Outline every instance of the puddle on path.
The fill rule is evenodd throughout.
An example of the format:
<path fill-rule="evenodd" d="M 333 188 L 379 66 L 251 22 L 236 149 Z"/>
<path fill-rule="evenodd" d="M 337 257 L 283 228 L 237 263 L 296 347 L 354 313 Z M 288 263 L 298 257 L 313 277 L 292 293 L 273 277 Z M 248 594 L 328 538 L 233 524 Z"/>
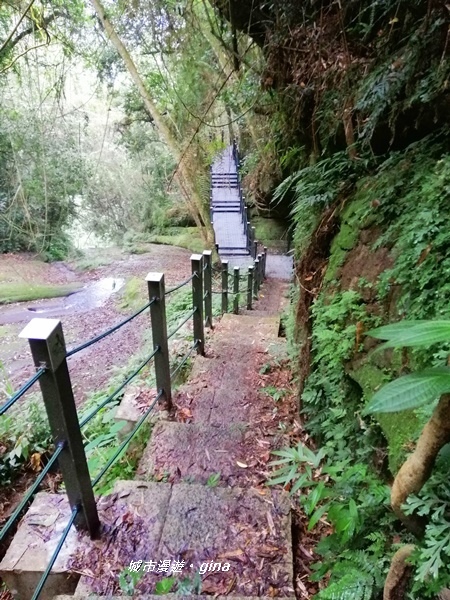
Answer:
<path fill-rule="evenodd" d="M 11 306 L 0 307 L 0 325 L 24 321 L 28 321 L 35 317 L 57 317 L 85 312 L 101 306 L 108 300 L 110 296 L 120 290 L 124 284 L 124 279 L 107 277 L 87 286 L 78 291 L 73 293 L 66 297 L 43 300 L 31 303 L 27 302 L 21 303 Z"/>

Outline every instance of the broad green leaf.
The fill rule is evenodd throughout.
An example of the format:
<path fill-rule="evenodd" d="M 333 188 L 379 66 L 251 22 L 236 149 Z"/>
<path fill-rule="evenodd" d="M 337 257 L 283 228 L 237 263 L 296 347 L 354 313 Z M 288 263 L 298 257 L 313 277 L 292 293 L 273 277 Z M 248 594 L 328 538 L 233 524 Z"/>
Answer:
<path fill-rule="evenodd" d="M 398 347 L 396 346 L 409 347 L 428 346 L 440 342 L 450 342 L 450 320 L 441 320 L 439 321 L 404 321 L 369 331 L 368 334 L 375 338 L 387 340 L 387 343 L 383 345 L 383 348 Z"/>
<path fill-rule="evenodd" d="M 308 524 L 308 531 L 311 531 L 324 514 L 326 513 L 329 507 L 328 504 L 327 504 L 318 508 L 313 514 Z"/>
<path fill-rule="evenodd" d="M 404 376 L 388 384 L 382 388 L 374 395 L 366 409 L 365 412 L 370 413 L 377 413 L 396 412 L 404 410 L 416 408 L 426 403 L 434 400 L 443 394 L 450 392 L 450 367 L 439 367 L 422 370 L 423 371 Z"/>

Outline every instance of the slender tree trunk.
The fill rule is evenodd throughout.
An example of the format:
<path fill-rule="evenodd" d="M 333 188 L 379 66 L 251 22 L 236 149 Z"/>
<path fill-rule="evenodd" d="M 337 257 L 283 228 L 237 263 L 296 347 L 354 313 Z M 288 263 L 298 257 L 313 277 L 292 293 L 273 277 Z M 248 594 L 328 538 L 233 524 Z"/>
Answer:
<path fill-rule="evenodd" d="M 205 241 L 210 242 L 211 232 L 206 231 L 201 220 L 201 214 L 202 200 L 195 189 L 195 185 L 184 161 L 179 143 L 165 122 L 143 81 L 129 52 L 121 40 L 107 16 L 105 9 L 99 0 L 90 0 L 111 42 L 121 57 L 132 79 L 139 91 L 145 106 L 160 134 L 178 163 L 178 166 L 175 177 L 180 189 L 185 196 L 186 201 L 192 215 Z"/>

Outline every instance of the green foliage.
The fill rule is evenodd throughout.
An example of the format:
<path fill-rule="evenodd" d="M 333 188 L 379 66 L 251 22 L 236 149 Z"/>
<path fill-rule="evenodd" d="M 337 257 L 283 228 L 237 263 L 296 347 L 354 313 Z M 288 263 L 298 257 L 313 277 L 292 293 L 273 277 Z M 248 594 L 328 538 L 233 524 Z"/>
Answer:
<path fill-rule="evenodd" d="M 415 321 L 405 320 L 398 323 L 384 326 L 368 332 L 370 336 L 387 341 L 382 347 L 383 349 L 397 347 L 415 347 L 428 346 L 440 342 L 448 342 L 450 339 L 450 321 Z"/>
<path fill-rule="evenodd" d="M 442 394 L 450 392 L 450 366 L 441 366 L 427 369 L 407 375 L 390 383 L 375 394 L 367 408 L 367 412 L 394 412 L 418 407 L 438 399 Z M 438 342 L 448 342 L 450 338 L 450 321 L 404 321 L 391 325 L 385 326 L 370 332 L 368 334 L 387 341 L 381 348 L 400 347 L 415 347 L 430 346 Z"/>
<path fill-rule="evenodd" d="M 206 484 L 207 486 L 212 488 L 217 486 L 220 481 L 221 474 L 220 473 L 215 473 L 211 475 L 210 476 L 207 481 Z"/>
<path fill-rule="evenodd" d="M 38 453 L 39 459 L 34 466 L 39 467 L 41 455 L 49 456 L 53 449 L 53 443 L 46 413 L 42 404 L 42 400 L 36 397 L 31 397 L 27 400 L 21 402 L 0 417 L 0 479 L 3 485 L 7 485 L 13 481 L 27 464 L 33 454 Z"/>
<path fill-rule="evenodd" d="M 449 587 L 450 583 L 450 576 L 448 570 L 448 564 L 450 560 L 450 521 L 448 507 L 448 501 L 450 490 L 448 479 L 448 446 L 445 452 L 441 452 L 437 462 L 437 468 L 434 473 L 418 494 L 409 496 L 403 508 L 407 515 L 416 514 L 427 518 L 424 537 L 418 542 L 416 550 L 410 560 L 415 566 L 414 584 L 412 588 L 412 594 L 414 598 L 433 597 L 444 588 Z"/>
<path fill-rule="evenodd" d="M 423 405 L 434 401 L 443 394 L 450 392 L 450 367 L 435 367 L 407 375 L 389 383 L 376 393 L 367 407 L 366 411 L 371 413 L 384 412 L 393 412 L 417 408 Z"/>
<path fill-rule="evenodd" d="M 291 211 L 291 216 L 295 226 L 294 233 L 294 240 L 297 253 L 299 254 L 304 250 L 311 235 L 319 222 L 322 211 L 348 192 L 358 176 L 365 172 L 370 164 L 368 160 L 355 161 L 350 159 L 347 152 L 337 152 L 333 156 L 322 158 L 314 164 L 304 167 L 290 175 L 278 186 L 274 194 L 273 200 L 275 204 L 281 202 L 284 198 L 293 195 L 293 207 Z"/>
<path fill-rule="evenodd" d="M 52 285 L 30 285 L 23 283 L 13 283 L 9 284 L 3 282 L 0 291 L 0 304 L 38 300 L 39 299 L 60 297 L 67 296 L 77 291 L 81 288 L 81 284 Z"/>
<path fill-rule="evenodd" d="M 118 580 L 119 586 L 124 595 L 129 596 L 133 596 L 135 592 L 136 586 L 141 579 L 144 575 L 144 570 L 134 571 L 130 570 L 128 567 L 120 572 Z"/>
<path fill-rule="evenodd" d="M 313 529 L 321 520 L 326 519 L 334 531 L 322 539 L 315 550 L 323 559 L 314 565 L 314 580 L 322 579 L 330 570 L 332 574 L 329 586 L 317 596 L 324 600 L 355 598 L 370 599 L 382 589 L 388 560 L 385 556 L 385 545 L 392 526 L 392 518 L 386 515 L 386 508 L 389 502 L 389 488 L 378 479 L 368 466 L 360 463 L 352 464 L 351 458 L 337 462 L 323 448 L 314 453 L 300 442 L 297 447 L 273 452 L 279 459 L 271 462 L 270 466 L 277 467 L 268 485 L 292 484 L 291 495 L 300 492 L 298 500 L 308 519 L 308 530 Z M 373 524 L 376 520 L 383 523 L 383 533 L 373 533 Z"/>
<path fill-rule="evenodd" d="M 373 318 L 367 315 L 366 308 L 359 293 L 352 290 L 347 290 L 328 297 L 324 294 L 319 295 L 312 308 L 313 327 L 312 334 L 312 361 L 313 369 L 306 382 L 302 398 L 303 413 L 308 417 L 307 429 L 326 447 L 338 455 L 347 456 L 349 451 L 357 449 L 363 454 L 370 452 L 370 446 L 358 444 L 358 436 L 363 434 L 355 415 L 358 409 L 359 396 L 355 392 L 350 379 L 345 372 L 344 366 L 359 349 L 355 348 L 356 340 L 356 322 L 373 323 Z"/>
<path fill-rule="evenodd" d="M 276 402 L 280 401 L 286 394 L 286 390 L 280 389 L 273 386 L 269 386 L 261 388 L 261 392 L 269 396 Z"/>
<path fill-rule="evenodd" d="M 74 125 L 69 119 L 60 121 L 56 128 L 54 115 L 46 105 L 40 110 L 19 105 L 7 99 L 0 120 L 0 207 L 0 251 L 30 250 L 42 253 L 53 260 L 66 256 L 69 246 L 65 230 L 76 213 L 75 197 L 82 192 L 88 170 L 85 159 L 80 155 L 77 137 L 74 133 Z"/>
<path fill-rule="evenodd" d="M 447 317 L 450 298 L 450 286 L 445 275 L 450 271 L 450 257 L 447 249 L 450 242 L 450 233 L 446 225 L 449 219 L 450 191 L 450 158 L 446 152 L 446 141 L 431 136 L 420 143 L 411 145 L 405 152 L 394 154 L 382 165 L 376 176 L 372 177 L 360 190 L 360 196 L 368 203 L 377 203 L 377 223 L 384 228 L 374 247 L 390 247 L 395 260 L 393 267 L 383 272 L 380 278 L 379 291 L 382 298 L 388 298 L 395 288 L 401 290 L 395 304 L 396 314 L 390 316 L 411 319 L 441 319 Z"/>
<path fill-rule="evenodd" d="M 170 593 L 172 589 L 175 584 L 175 578 L 171 577 L 167 578 L 164 578 L 157 582 L 155 586 L 155 594 L 158 595 L 164 595 Z"/>
<path fill-rule="evenodd" d="M 204 241 L 201 237 L 199 230 L 193 227 L 183 228 L 177 228 L 173 227 L 165 231 L 165 235 L 151 235 L 148 239 L 148 241 L 153 243 L 167 245 L 182 247 L 197 253 L 201 253 L 204 248 Z"/>
<path fill-rule="evenodd" d="M 192 578 L 187 577 L 182 579 L 177 582 L 177 595 L 198 595 L 201 593 L 202 583 L 202 577 L 198 571 Z"/>

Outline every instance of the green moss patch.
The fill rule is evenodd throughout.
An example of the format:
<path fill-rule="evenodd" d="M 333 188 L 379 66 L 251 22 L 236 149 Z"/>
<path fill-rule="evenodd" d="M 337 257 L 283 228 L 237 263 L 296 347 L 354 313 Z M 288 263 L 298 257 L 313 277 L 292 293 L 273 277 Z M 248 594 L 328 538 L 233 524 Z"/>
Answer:
<path fill-rule="evenodd" d="M 0 292 L 0 304 L 4 304 L 16 302 L 32 301 L 41 299 L 67 296 L 81 289 L 82 284 L 77 283 L 62 285 L 31 285 L 24 283 L 10 283 L 1 285 Z"/>
<path fill-rule="evenodd" d="M 286 222 L 280 220 L 258 216 L 251 216 L 251 223 L 255 228 L 255 235 L 257 240 L 265 246 L 270 247 L 278 247 L 285 249 L 287 246 L 287 230 L 288 228 Z"/>
<path fill-rule="evenodd" d="M 343 266 L 348 253 L 354 248 L 358 241 L 362 223 L 367 215 L 365 198 L 357 198 L 347 204 L 342 213 L 340 230 L 333 240 L 331 246 L 329 263 L 324 278 L 324 284 L 331 282 L 337 278 L 339 268 Z"/>
<path fill-rule="evenodd" d="M 198 228 L 194 227 L 187 228 L 184 228 L 179 231 L 164 235 L 150 235 L 148 241 L 152 243 L 175 246 L 188 249 L 196 253 L 201 253 L 205 248 L 205 243 L 201 237 Z M 143 252 L 148 251 L 144 249 Z"/>
<path fill-rule="evenodd" d="M 392 474 L 396 474 L 404 461 L 411 441 L 415 439 L 420 431 L 423 424 L 417 417 L 414 411 L 410 410 L 399 413 L 379 414 L 375 415 L 375 419 L 379 424 L 387 441 L 388 451 L 389 468 Z M 349 375 L 359 384 L 363 391 L 364 403 L 368 403 L 375 391 L 391 379 L 393 375 L 388 375 L 385 371 L 371 364 L 364 363 Z"/>

